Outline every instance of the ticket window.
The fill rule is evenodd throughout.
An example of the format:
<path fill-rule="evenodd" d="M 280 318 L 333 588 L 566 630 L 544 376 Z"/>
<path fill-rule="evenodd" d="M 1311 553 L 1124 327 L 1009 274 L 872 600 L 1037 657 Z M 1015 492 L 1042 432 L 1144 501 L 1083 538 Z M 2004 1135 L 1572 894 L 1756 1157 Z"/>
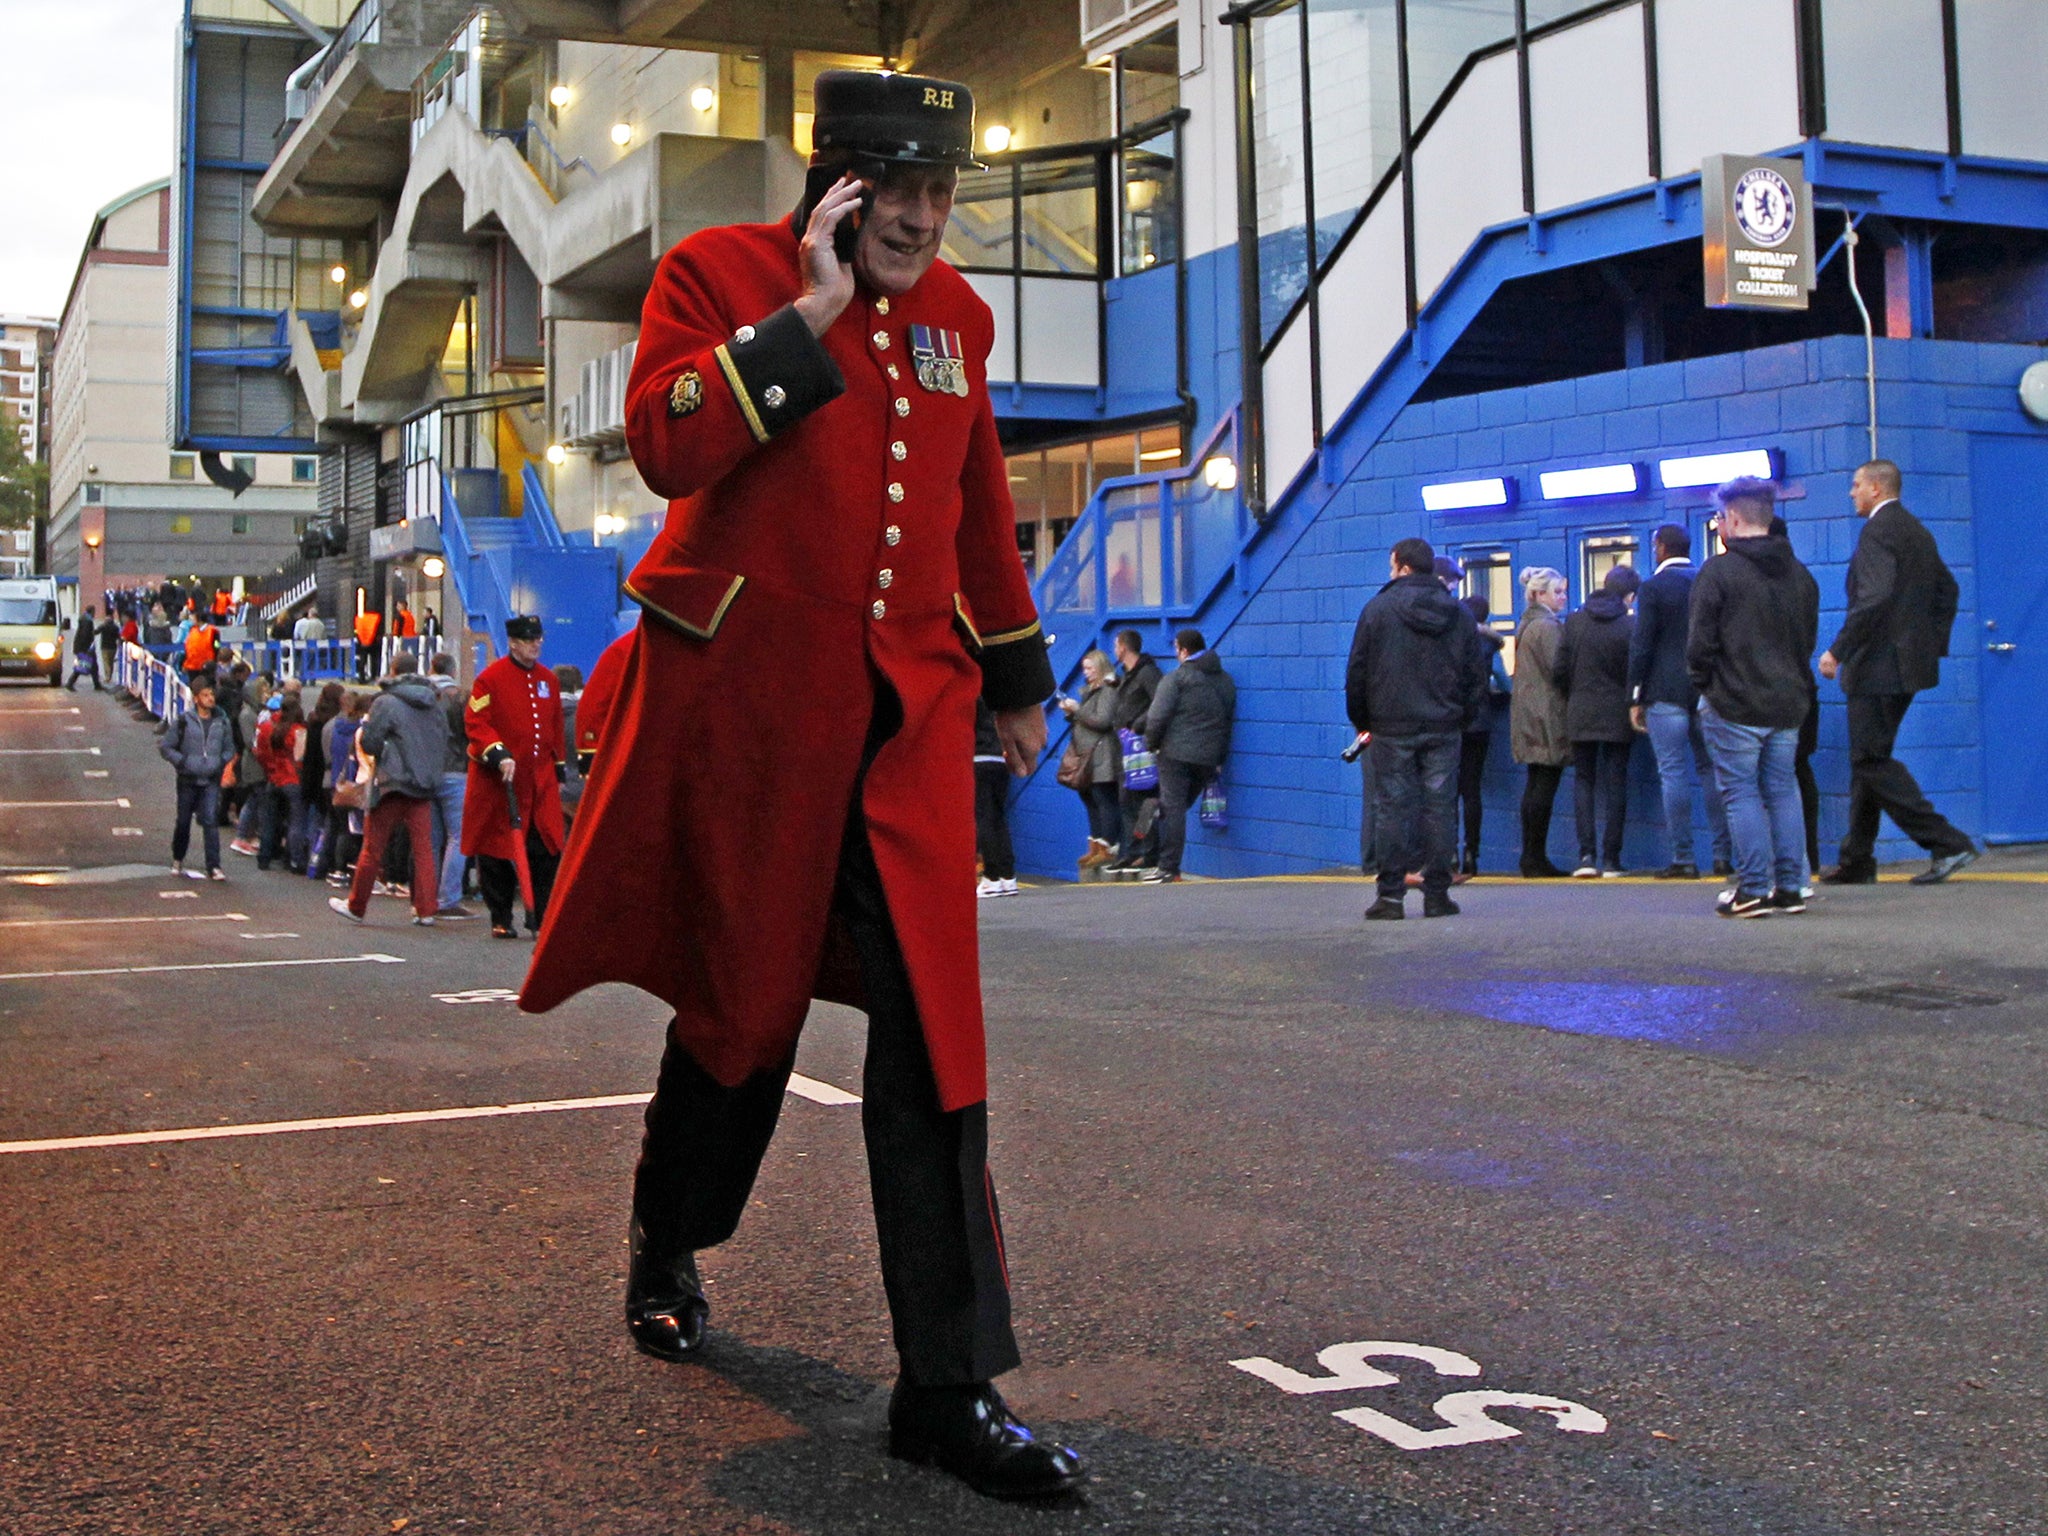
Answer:
<path fill-rule="evenodd" d="M 1459 558 L 1465 572 L 1462 595 L 1484 597 L 1489 609 L 1488 627 L 1500 633 L 1511 634 L 1515 628 L 1519 614 L 1511 553 L 1501 548 L 1460 551 Z"/>
<path fill-rule="evenodd" d="M 1580 565 L 1581 584 L 1580 604 L 1600 590 L 1608 571 L 1626 564 L 1635 569 L 1640 577 L 1643 572 L 1640 541 L 1634 533 L 1616 532 L 1586 535 L 1582 542 Z"/>

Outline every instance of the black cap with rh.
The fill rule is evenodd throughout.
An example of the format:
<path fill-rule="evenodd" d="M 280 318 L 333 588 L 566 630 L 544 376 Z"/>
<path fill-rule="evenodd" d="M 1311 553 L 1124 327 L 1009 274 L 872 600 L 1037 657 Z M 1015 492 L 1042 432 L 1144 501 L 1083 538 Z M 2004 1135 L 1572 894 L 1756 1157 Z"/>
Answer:
<path fill-rule="evenodd" d="M 539 615 L 515 615 L 506 621 L 505 630 L 508 641 L 515 640 L 524 641 L 541 640 L 543 632 L 542 620 Z"/>
<path fill-rule="evenodd" d="M 814 86 L 813 144 L 815 157 L 842 155 L 891 163 L 948 165 L 963 168 L 982 168 L 973 151 L 974 102 L 969 88 L 957 82 L 916 75 L 856 70 L 828 70 L 817 76 Z"/>

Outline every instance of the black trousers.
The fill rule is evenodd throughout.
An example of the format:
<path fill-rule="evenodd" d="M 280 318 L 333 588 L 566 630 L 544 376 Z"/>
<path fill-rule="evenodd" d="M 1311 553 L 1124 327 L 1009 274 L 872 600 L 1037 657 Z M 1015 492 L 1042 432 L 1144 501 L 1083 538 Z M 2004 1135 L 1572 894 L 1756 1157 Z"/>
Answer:
<path fill-rule="evenodd" d="M 1456 801 L 1461 735 L 1449 731 L 1399 736 L 1375 735 L 1368 750 L 1373 759 L 1377 854 L 1377 893 L 1381 899 L 1403 900 L 1407 873 L 1420 870 L 1425 895 L 1443 896 L 1451 887 L 1456 849 Z"/>
<path fill-rule="evenodd" d="M 1457 793 L 1462 811 L 1464 851 L 1467 859 L 1476 863 L 1480 846 L 1483 815 L 1483 782 L 1490 739 L 1490 730 L 1463 733 L 1457 784 Z"/>
<path fill-rule="evenodd" d="M 1122 852 L 1135 867 L 1149 868 L 1157 865 L 1159 840 L 1158 827 L 1158 789 L 1133 791 L 1119 784 L 1119 807 L 1121 815 Z M 1136 826 L 1148 803 L 1152 807 L 1150 824 L 1142 837 L 1136 836 Z"/>
<path fill-rule="evenodd" d="M 1820 793 L 1812 761 L 1818 745 L 1819 723 L 1819 702 L 1816 696 L 1800 729 L 1796 747 L 1795 776 L 1801 802 L 1809 870 L 1817 871 L 1822 867 L 1819 850 L 1819 827 Z"/>
<path fill-rule="evenodd" d="M 912 989 L 855 791 L 840 855 L 833 906 L 857 953 L 869 1014 L 862 1115 L 882 1274 L 903 1374 L 921 1385 L 950 1385 L 984 1381 L 1018 1365 L 999 1212 L 987 1165 L 987 1104 L 942 1112 Z M 714 1247 L 735 1232 L 778 1120 L 791 1063 L 761 1072 L 734 1089 L 719 1085 L 680 1046 L 672 1028 L 646 1124 L 634 1185 L 634 1211 L 655 1250 L 672 1254 Z M 869 743 L 868 759 L 894 729 L 893 718 Z"/>
<path fill-rule="evenodd" d="M 477 859 L 479 888 L 495 926 L 513 927 L 513 907 L 519 896 L 516 865 L 511 861 L 480 854 Z M 541 838 L 529 826 L 526 830 L 525 847 L 535 902 L 529 931 L 537 932 L 544 917 L 559 861 L 559 855 L 549 850 Z"/>
<path fill-rule="evenodd" d="M 1626 818 L 1628 760 L 1632 742 L 1574 741 L 1575 805 L 1580 864 L 1620 870 Z"/>
<path fill-rule="evenodd" d="M 1187 815 L 1218 770 L 1213 767 L 1162 756 L 1158 758 L 1160 809 L 1155 826 L 1158 839 L 1157 867 L 1164 873 L 1180 874 L 1185 848 Z"/>
<path fill-rule="evenodd" d="M 1527 778 L 1521 806 L 1522 841 L 1521 852 L 1521 869 L 1525 876 L 1549 865 L 1547 846 L 1555 799 L 1563 773 L 1563 765 L 1532 763 L 1527 766 Z"/>
<path fill-rule="evenodd" d="M 1007 821 L 1007 799 L 1011 775 L 1006 763 L 977 761 L 975 765 L 977 842 L 985 879 L 1011 879 L 1015 877 L 1015 858 Z"/>
<path fill-rule="evenodd" d="M 1850 695 L 1847 700 L 1851 773 L 1848 828 L 1839 850 L 1839 863 L 1847 869 L 1872 865 L 1881 816 L 1886 813 L 1909 838 L 1938 858 L 1971 848 L 1971 840 L 1931 806 L 1910 771 L 1892 755 L 1900 726 L 1913 698 L 1911 694 Z"/>

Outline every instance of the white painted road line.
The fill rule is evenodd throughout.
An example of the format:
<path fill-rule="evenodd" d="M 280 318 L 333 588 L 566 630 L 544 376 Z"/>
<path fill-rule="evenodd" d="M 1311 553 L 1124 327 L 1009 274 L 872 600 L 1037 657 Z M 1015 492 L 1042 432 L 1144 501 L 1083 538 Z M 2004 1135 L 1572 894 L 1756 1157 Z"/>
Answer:
<path fill-rule="evenodd" d="M 650 1092 L 609 1096 L 235 1125 L 225 1125 L 0 1143 L 0 1155 L 47 1152 L 219 1139 L 514 1116 L 577 1110 L 639 1106 L 648 1103 Z M 859 1104 L 859 1097 L 798 1074 L 791 1075 L 789 1091 L 824 1105 Z"/>
<path fill-rule="evenodd" d="M 81 711 L 79 707 L 33 707 L 0 709 L 0 716 L 35 716 L 58 715 L 79 715 Z"/>
<path fill-rule="evenodd" d="M 363 963 L 405 964 L 402 957 L 380 953 L 366 953 L 354 956 L 227 962 L 196 963 L 126 967 L 0 973 L 0 982 L 19 980 L 128 975 L 237 969 L 340 965 Z"/>
<path fill-rule="evenodd" d="M 0 802 L 0 810 L 109 807 L 132 808 L 129 798 L 122 797 L 113 799 L 59 800 L 16 802 Z"/>
<path fill-rule="evenodd" d="M 249 920 L 247 914 L 231 913 L 221 914 L 82 918 L 18 919 L 0 921 L 0 928 L 103 925 L 121 925 L 137 923 L 237 922 Z"/>
<path fill-rule="evenodd" d="M 8 749 L 0 748 L 0 756 L 37 755 L 101 755 L 101 749 L 97 747 L 71 749 Z"/>

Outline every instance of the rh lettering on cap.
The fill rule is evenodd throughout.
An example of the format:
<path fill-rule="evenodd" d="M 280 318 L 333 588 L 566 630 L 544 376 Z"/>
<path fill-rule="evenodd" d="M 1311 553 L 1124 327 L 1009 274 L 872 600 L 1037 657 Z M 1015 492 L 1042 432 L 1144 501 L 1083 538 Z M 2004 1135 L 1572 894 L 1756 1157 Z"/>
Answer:
<path fill-rule="evenodd" d="M 951 90 L 942 90 L 936 87 L 927 86 L 923 93 L 923 105 L 936 106 L 950 111 L 955 105 L 955 92 Z"/>

